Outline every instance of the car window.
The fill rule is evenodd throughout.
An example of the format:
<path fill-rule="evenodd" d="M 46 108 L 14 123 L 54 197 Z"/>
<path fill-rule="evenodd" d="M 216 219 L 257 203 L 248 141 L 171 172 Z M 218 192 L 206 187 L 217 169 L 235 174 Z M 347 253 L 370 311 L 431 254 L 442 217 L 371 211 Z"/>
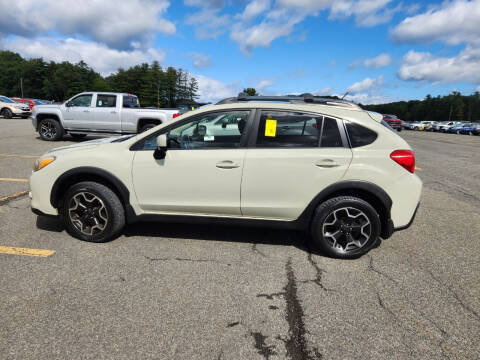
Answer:
<path fill-rule="evenodd" d="M 123 97 L 123 107 L 126 108 L 139 108 L 140 106 L 140 104 L 137 96 L 133 95 L 126 95 L 124 96 Z"/>
<path fill-rule="evenodd" d="M 167 133 L 167 143 L 168 149 L 203 149 L 226 148 L 238 148 L 240 144 L 250 112 L 248 111 L 230 111 L 222 112 L 208 113 L 193 117 L 170 128 Z M 156 139 L 159 134 L 155 134 L 145 140 L 143 144 L 138 147 L 145 150 L 154 150 L 156 147 Z M 228 122 L 221 122 L 220 119 L 228 119 Z"/>
<path fill-rule="evenodd" d="M 377 138 L 377 133 L 365 127 L 358 124 L 347 122 L 346 127 L 351 146 L 354 148 L 368 145 L 374 142 Z"/>
<path fill-rule="evenodd" d="M 74 98 L 75 99 L 70 100 L 70 106 L 73 107 L 89 107 L 91 106 L 92 96 L 91 94 L 87 94 L 85 95 L 81 95 Z"/>
<path fill-rule="evenodd" d="M 115 95 L 110 95 L 98 94 L 97 97 L 96 103 L 96 107 L 116 107 L 116 102 L 117 96 Z"/>
<path fill-rule="evenodd" d="M 321 115 L 316 116 L 297 112 L 263 110 L 261 114 L 257 139 L 257 147 L 318 147 L 323 119 Z"/>

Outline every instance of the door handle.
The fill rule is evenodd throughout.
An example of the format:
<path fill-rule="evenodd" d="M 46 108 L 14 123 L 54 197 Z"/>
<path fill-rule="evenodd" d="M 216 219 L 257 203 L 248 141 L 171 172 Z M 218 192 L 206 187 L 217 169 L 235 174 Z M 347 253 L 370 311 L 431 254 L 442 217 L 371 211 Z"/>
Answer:
<path fill-rule="evenodd" d="M 315 164 L 316 166 L 324 168 L 331 168 L 340 166 L 340 164 L 331 159 L 324 159 L 317 161 Z"/>
<path fill-rule="evenodd" d="M 232 161 L 228 160 L 224 161 L 222 161 L 217 163 L 216 166 L 217 168 L 226 169 L 231 169 L 240 167 L 241 166 Z"/>
<path fill-rule="evenodd" d="M 84 113 L 89 113 L 91 111 L 87 110 L 83 110 Z"/>
<path fill-rule="evenodd" d="M 116 114 L 118 112 L 114 111 L 109 112 L 112 114 Z"/>

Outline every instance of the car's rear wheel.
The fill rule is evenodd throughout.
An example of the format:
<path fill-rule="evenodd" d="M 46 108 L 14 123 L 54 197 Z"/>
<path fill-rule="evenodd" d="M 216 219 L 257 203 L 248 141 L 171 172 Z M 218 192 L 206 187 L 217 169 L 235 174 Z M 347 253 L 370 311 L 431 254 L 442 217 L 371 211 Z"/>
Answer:
<path fill-rule="evenodd" d="M 41 138 L 46 141 L 55 141 L 60 140 L 63 136 L 64 131 L 63 128 L 59 122 L 53 119 L 47 119 L 42 119 L 39 124 L 38 130 Z"/>
<path fill-rule="evenodd" d="M 147 124 L 141 127 L 140 131 L 138 132 L 142 133 L 151 129 L 155 127 L 156 126 L 158 125 L 156 124 L 148 123 L 150 124 Z"/>
<path fill-rule="evenodd" d="M 319 206 L 316 211 L 313 218 L 311 228 L 312 241 L 314 246 L 326 255 L 338 258 L 356 258 L 368 252 L 379 241 L 380 227 L 380 219 L 378 214 L 374 208 L 367 202 L 359 198 L 348 196 L 340 196 L 328 200 Z"/>
<path fill-rule="evenodd" d="M 2 116 L 7 119 L 11 119 L 13 116 L 13 114 L 11 110 L 7 108 L 5 108 L 2 112 Z"/>
<path fill-rule="evenodd" d="M 111 189 L 104 185 L 94 182 L 81 182 L 74 185 L 68 189 L 64 197 L 61 211 L 64 224 L 69 234 L 81 240 L 98 243 L 112 240 L 120 234 L 125 224 L 125 215 L 123 206 L 117 195 Z"/>

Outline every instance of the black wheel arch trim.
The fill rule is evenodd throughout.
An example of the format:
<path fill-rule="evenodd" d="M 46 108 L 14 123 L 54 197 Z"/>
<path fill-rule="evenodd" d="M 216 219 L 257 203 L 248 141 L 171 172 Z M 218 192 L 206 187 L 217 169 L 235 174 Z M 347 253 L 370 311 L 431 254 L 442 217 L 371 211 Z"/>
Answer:
<path fill-rule="evenodd" d="M 77 176 L 86 176 L 91 175 L 102 178 L 111 183 L 117 191 L 121 201 L 125 208 L 125 214 L 128 222 L 136 218 L 136 214 L 130 204 L 130 193 L 126 186 L 116 176 L 105 170 L 99 168 L 86 166 L 84 167 L 78 167 L 67 171 L 57 178 L 52 188 L 50 196 L 50 203 L 55 208 L 59 208 L 59 192 L 62 188 L 62 185 L 71 178 Z"/>
<path fill-rule="evenodd" d="M 391 213 L 392 201 L 390 197 L 382 188 L 375 184 L 370 182 L 359 180 L 346 180 L 335 183 L 329 186 L 316 195 L 299 217 L 297 221 L 304 223 L 305 226 L 310 226 L 310 222 L 313 216 L 315 209 L 322 203 L 333 196 L 340 196 L 346 192 L 351 192 L 360 191 L 368 194 L 376 199 L 384 207 L 384 212 L 381 216 L 382 229 L 381 234 L 382 238 L 387 238 L 391 236 L 393 228 L 391 221 Z"/>

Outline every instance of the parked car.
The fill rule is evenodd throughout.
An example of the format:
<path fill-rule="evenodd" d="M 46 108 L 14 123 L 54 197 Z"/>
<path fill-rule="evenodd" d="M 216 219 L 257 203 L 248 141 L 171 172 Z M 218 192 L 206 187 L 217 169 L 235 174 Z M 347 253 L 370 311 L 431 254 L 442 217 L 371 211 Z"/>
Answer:
<path fill-rule="evenodd" d="M 461 124 L 461 122 L 451 122 L 451 121 L 444 125 L 442 126 L 441 131 L 446 133 L 450 131 L 448 130 L 453 127 L 457 126 Z"/>
<path fill-rule="evenodd" d="M 459 134 L 470 135 L 473 130 L 475 125 L 472 123 L 466 123 L 460 128 L 459 128 L 458 132 Z"/>
<path fill-rule="evenodd" d="M 446 126 L 450 126 L 450 125 L 454 124 L 454 122 L 444 121 L 442 122 L 437 122 L 433 127 L 433 131 L 438 132 L 443 132 L 443 131 Z"/>
<path fill-rule="evenodd" d="M 423 126 L 421 122 L 411 122 L 409 128 L 411 130 L 419 130 L 420 126 L 423 130 Z"/>
<path fill-rule="evenodd" d="M 399 119 L 396 115 L 386 114 L 383 115 L 383 120 L 386 122 L 393 128 L 400 132 L 402 130 L 403 126 L 403 121 Z"/>
<path fill-rule="evenodd" d="M 471 133 L 473 134 L 471 135 L 476 135 L 476 136 L 480 135 L 480 124 L 476 124 L 473 129 Z"/>
<path fill-rule="evenodd" d="M 81 138 L 92 133 L 126 134 L 143 132 L 163 123 L 168 122 L 179 115 L 178 110 L 164 109 L 141 109 L 137 96 L 123 93 L 89 92 L 76 95 L 61 105 L 35 105 L 32 117 L 33 126 L 43 140 L 52 141 L 61 139 L 64 134 L 69 134 L 75 138 Z"/>
<path fill-rule="evenodd" d="M 435 131 L 434 130 L 434 127 L 439 123 L 435 121 L 430 121 L 432 122 L 428 122 L 425 126 L 424 124 L 424 131 L 431 132 Z"/>
<path fill-rule="evenodd" d="M 33 112 L 33 107 L 36 105 L 43 105 L 44 103 L 39 100 L 33 99 L 23 98 L 12 98 L 15 102 L 24 104 L 29 106 L 31 112 L 32 110 Z"/>
<path fill-rule="evenodd" d="M 0 115 L 5 118 L 10 119 L 15 116 L 26 118 L 30 116 L 31 112 L 29 106 L 21 103 L 17 103 L 13 100 L 5 96 L 0 96 Z"/>
<path fill-rule="evenodd" d="M 117 237 L 127 223 L 144 219 L 205 221 L 213 226 L 214 222 L 270 225 L 308 230 L 314 245 L 328 255 L 343 258 L 354 258 L 366 253 L 378 243 L 379 237 L 389 238 L 393 232 L 407 228 L 412 222 L 421 197 L 422 182 L 415 173 L 415 157 L 409 145 L 384 121 L 381 114 L 364 111 L 357 104 L 335 99 L 315 97 L 308 94 L 297 97 L 251 97 L 241 94 L 237 97 L 223 100 L 216 105 L 190 112 L 138 135 L 95 140 L 51 150 L 36 161 L 30 180 L 31 207 L 34 213 L 60 217 L 69 233 L 78 239 L 94 242 L 104 242 Z M 207 135 L 221 115 L 238 120 L 236 133 L 216 136 Z"/>

